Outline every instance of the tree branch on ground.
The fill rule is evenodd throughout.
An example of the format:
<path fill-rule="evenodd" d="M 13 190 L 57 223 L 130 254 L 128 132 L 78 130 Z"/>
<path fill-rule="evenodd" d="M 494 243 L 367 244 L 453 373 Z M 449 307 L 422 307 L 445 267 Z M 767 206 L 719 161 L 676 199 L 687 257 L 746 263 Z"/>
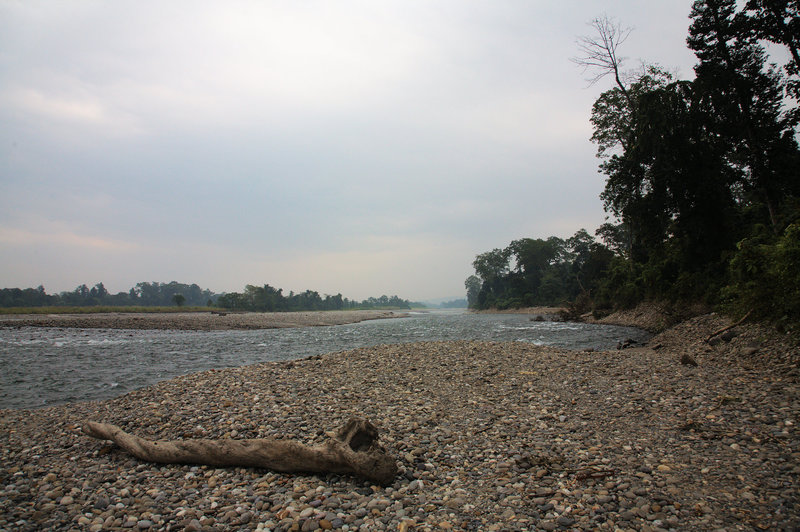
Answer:
<path fill-rule="evenodd" d="M 748 319 L 752 312 L 752 309 L 746 313 L 743 317 L 734 323 L 720 329 L 714 332 L 705 339 L 705 343 L 707 343 L 713 338 L 741 324 Z"/>
<path fill-rule="evenodd" d="M 350 474 L 371 480 L 383 485 L 391 483 L 398 471 L 396 461 L 377 443 L 378 429 L 368 421 L 354 418 L 336 432 L 331 439 L 322 445 L 310 446 L 295 441 L 269 438 L 237 440 L 233 439 L 197 439 L 166 441 L 151 441 L 128 433 L 113 424 L 86 422 L 82 429 L 85 434 L 94 438 L 113 441 L 123 449 L 140 460 L 159 463 L 208 465 L 218 467 L 240 466 L 262 468 L 285 473 L 300 472 Z"/>

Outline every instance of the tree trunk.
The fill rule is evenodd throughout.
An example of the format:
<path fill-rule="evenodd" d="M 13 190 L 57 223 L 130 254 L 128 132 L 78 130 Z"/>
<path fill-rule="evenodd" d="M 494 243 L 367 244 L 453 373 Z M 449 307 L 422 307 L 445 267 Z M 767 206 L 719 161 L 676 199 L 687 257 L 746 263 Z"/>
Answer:
<path fill-rule="evenodd" d="M 161 463 L 197 464 L 215 466 L 240 466 L 269 469 L 280 472 L 304 472 L 350 474 L 368 479 L 383 485 L 391 483 L 398 471 L 396 461 L 377 443 L 378 431 L 369 421 L 354 418 L 336 432 L 335 438 L 321 445 L 309 446 L 295 441 L 275 439 L 249 439 L 245 440 L 223 439 L 214 440 L 206 439 L 163 441 L 146 440 L 125 432 L 116 425 L 87 421 L 82 429 L 86 435 L 99 439 L 112 441 L 140 460 Z"/>

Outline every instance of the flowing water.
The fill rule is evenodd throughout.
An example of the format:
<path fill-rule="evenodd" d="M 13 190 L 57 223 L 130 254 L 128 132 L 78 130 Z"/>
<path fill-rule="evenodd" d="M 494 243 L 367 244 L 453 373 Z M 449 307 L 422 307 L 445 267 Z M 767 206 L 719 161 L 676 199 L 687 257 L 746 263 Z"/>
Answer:
<path fill-rule="evenodd" d="M 277 360 L 297 359 L 314 355 L 376 345 L 445 340 L 518 341 L 576 349 L 610 349 L 626 339 L 644 341 L 648 336 L 647 332 L 635 328 L 573 323 L 531 321 L 531 315 L 511 314 L 474 314 L 456 310 L 451 311 L 412 312 L 409 318 L 384 319 L 339 326 L 239 331 L 181 331 L 41 328 L 0 328 L 0 408 L 33 408 L 76 401 L 106 399 L 177 376 L 209 369 L 239 366 Z"/>

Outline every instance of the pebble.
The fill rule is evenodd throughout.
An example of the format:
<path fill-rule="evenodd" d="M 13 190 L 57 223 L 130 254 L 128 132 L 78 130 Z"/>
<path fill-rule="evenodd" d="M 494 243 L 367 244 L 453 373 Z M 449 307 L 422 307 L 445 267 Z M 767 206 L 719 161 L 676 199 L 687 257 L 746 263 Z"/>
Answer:
<path fill-rule="evenodd" d="M 639 346 L 612 352 L 576 352 L 521 343 L 443 342 L 377 346 L 293 361 L 201 372 L 163 382 L 108 401 L 64 405 L 32 410 L 5 410 L 0 417 L 0 530 L 229 530 L 486 530 L 633 529 L 637 530 L 794 529 L 800 527 L 797 480 L 800 451 L 796 420 L 800 418 L 800 390 L 796 351 L 744 328 L 728 340 L 711 347 L 702 341 L 725 324 L 720 317 L 702 317 L 657 336 L 658 352 Z M 116 448 L 81 435 L 80 424 L 87 419 L 112 422 L 133 433 L 153 439 L 282 437 L 318 445 L 352 416 L 366 417 L 381 429 L 381 444 L 397 459 L 401 472 L 391 485 L 382 488 L 352 477 L 330 474 L 282 474 L 256 469 L 142 463 Z M 772 363 L 742 358 L 741 347 L 757 340 L 762 343 L 752 357 L 774 356 Z M 698 362 L 696 367 L 677 362 L 687 349 Z"/>
<path fill-rule="evenodd" d="M 572 526 L 575 522 L 575 520 L 565 516 L 561 516 L 557 518 L 556 523 L 561 526 L 566 527 Z"/>

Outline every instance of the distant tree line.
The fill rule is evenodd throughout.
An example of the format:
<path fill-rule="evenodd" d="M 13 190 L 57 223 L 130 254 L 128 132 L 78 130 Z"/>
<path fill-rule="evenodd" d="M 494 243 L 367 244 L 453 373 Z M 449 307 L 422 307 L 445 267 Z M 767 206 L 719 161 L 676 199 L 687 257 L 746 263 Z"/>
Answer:
<path fill-rule="evenodd" d="M 440 308 L 446 309 L 451 308 L 462 308 L 462 309 L 467 307 L 467 301 L 464 297 L 460 299 L 458 299 L 447 301 L 442 302 L 437 305 Z"/>
<path fill-rule="evenodd" d="M 102 282 L 98 283 L 90 288 L 84 283 L 72 291 L 55 294 L 47 294 L 43 286 L 25 289 L 13 288 L 0 289 L 0 307 L 83 306 L 169 306 L 173 305 L 206 306 L 214 303 L 218 296 L 209 290 L 200 288 L 197 284 L 188 285 L 173 281 L 169 283 L 149 282 L 138 283 L 127 292 L 109 293 Z"/>
<path fill-rule="evenodd" d="M 470 305 L 478 308 L 561 303 L 578 299 L 598 311 L 631 306 L 644 300 L 701 301 L 716 305 L 734 315 L 750 314 L 793 329 L 800 324 L 800 152 L 797 141 L 800 118 L 800 4 L 795 0 L 764 1 L 698 0 L 692 5 L 688 44 L 697 56 L 694 81 L 679 80 L 658 65 L 646 65 L 634 73 L 623 73 L 617 49 L 630 31 L 605 18 L 593 21 L 599 36 L 583 38 L 581 64 L 613 78 L 616 86 L 602 93 L 592 109 L 593 134 L 606 183 L 601 199 L 612 221 L 598 229 L 602 244 L 582 231 L 571 239 L 519 240 L 507 247 L 478 255 L 473 265 L 477 274 L 466 281 Z M 765 42 L 788 49 L 789 61 L 783 68 L 768 63 Z"/>
<path fill-rule="evenodd" d="M 322 310 L 343 310 L 388 308 L 409 309 L 410 305 L 409 301 L 401 299 L 397 295 L 389 297 L 385 295 L 378 298 L 371 297 L 360 302 L 343 297 L 341 294 L 320 296 L 319 292 L 308 290 L 298 293 L 291 292 L 285 296 L 282 290 L 266 284 L 262 286 L 247 285 L 242 293 L 228 293 L 220 295 L 217 301 L 217 306 L 233 310 L 265 311 L 272 312 Z"/>
<path fill-rule="evenodd" d="M 319 292 L 308 290 L 298 293 L 283 294 L 283 290 L 274 288 L 267 284 L 261 286 L 247 285 L 242 293 L 232 293 L 216 294 L 195 284 L 147 282 L 138 283 L 127 292 L 109 293 L 101 282 L 90 288 L 83 283 L 73 291 L 56 294 L 47 294 L 43 286 L 23 289 L 15 288 L 0 289 L 0 307 L 87 306 L 189 306 L 198 307 L 213 306 L 233 310 L 266 311 L 275 312 L 309 310 L 381 309 L 385 308 L 410 309 L 410 302 L 395 296 L 371 297 L 362 301 L 357 301 L 344 298 L 341 294 L 320 296 Z"/>

